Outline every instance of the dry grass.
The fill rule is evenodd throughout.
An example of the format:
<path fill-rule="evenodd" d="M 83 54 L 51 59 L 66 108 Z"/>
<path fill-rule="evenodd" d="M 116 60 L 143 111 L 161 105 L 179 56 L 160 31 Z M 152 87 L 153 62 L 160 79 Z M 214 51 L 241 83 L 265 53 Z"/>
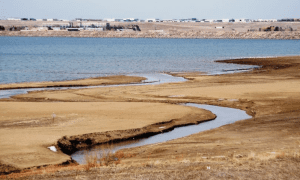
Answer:
<path fill-rule="evenodd" d="M 121 159 L 128 157 L 132 157 L 131 156 L 130 154 L 125 155 L 123 151 L 122 150 L 118 151 L 115 153 L 113 153 L 112 148 L 113 150 L 113 145 L 112 145 L 108 147 L 110 148 L 104 149 L 99 150 L 101 151 L 93 152 L 85 151 L 84 162 L 85 160 L 85 167 L 86 171 L 89 171 L 91 167 L 92 168 L 96 167 L 105 166 L 117 165 L 121 163 Z"/>
<path fill-rule="evenodd" d="M 59 166 L 49 166 L 44 168 L 27 170 L 20 173 L 11 174 L 6 176 L 0 176 L 2 178 L 13 179 L 11 178 L 30 179 L 101 179 L 300 179 L 300 173 L 297 168 L 300 166 L 300 153 L 296 150 L 285 150 L 287 151 L 282 151 L 258 153 L 251 152 L 246 156 L 242 157 L 235 155 L 234 156 L 230 155 L 225 157 L 219 158 L 186 157 L 178 156 L 171 160 L 155 160 L 151 158 L 137 163 L 126 163 L 121 166 L 116 166 L 115 161 L 110 161 L 114 158 L 119 158 L 120 161 L 128 156 L 122 151 L 118 151 L 117 153 L 106 152 L 101 155 L 86 155 L 87 164 L 83 165 Z"/>
<path fill-rule="evenodd" d="M 105 149 L 103 149 L 99 152 L 98 153 L 86 151 L 85 154 L 84 158 L 85 164 L 81 165 L 74 164 L 68 165 L 52 165 L 44 167 L 27 169 L 22 171 L 18 173 L 13 173 L 6 175 L 0 175 L 0 179 L 14 179 L 21 178 L 30 179 L 41 175 L 46 177 L 52 175 L 69 172 L 72 172 L 72 174 L 80 174 L 83 172 L 89 172 L 92 170 L 100 170 L 100 167 L 106 168 L 115 167 L 120 164 L 121 164 L 121 160 L 127 158 L 134 157 L 134 155 L 130 153 L 125 154 L 122 150 L 118 151 L 115 153 L 112 152 L 112 147 L 110 147 L 110 149 L 103 150 Z"/>

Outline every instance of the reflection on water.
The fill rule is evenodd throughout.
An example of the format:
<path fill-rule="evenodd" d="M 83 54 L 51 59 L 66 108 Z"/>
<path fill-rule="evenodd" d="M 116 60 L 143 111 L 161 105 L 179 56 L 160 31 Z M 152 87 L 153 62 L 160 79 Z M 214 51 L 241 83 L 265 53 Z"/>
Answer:
<path fill-rule="evenodd" d="M 183 137 L 203 131 L 213 129 L 224 125 L 233 123 L 239 120 L 248 119 L 252 117 L 245 113 L 247 112 L 238 109 L 222 107 L 209 105 L 203 105 L 191 103 L 187 103 L 186 105 L 189 106 L 205 109 L 210 111 L 217 116 L 215 120 L 204 122 L 197 125 L 193 125 L 181 127 L 178 127 L 173 130 L 169 132 L 164 133 L 155 135 L 148 138 L 141 139 L 135 140 L 133 139 L 129 141 L 117 143 L 114 143 L 113 146 L 109 145 L 100 145 L 93 148 L 87 152 L 93 154 L 104 150 L 105 151 L 112 150 L 110 151 L 114 152 L 121 149 L 128 148 L 136 147 L 150 144 L 159 143 L 179 138 Z M 83 150 L 75 153 L 70 156 L 79 163 L 84 163 L 84 157 L 87 151 Z"/>

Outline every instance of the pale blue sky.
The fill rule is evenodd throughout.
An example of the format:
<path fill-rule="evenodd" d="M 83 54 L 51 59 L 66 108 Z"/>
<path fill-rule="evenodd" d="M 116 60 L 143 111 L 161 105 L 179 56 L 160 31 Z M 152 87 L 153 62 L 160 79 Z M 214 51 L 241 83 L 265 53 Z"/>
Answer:
<path fill-rule="evenodd" d="M 286 18 L 300 18 L 300 0 L 217 0 L 186 0 L 182 1 L 174 0 L 153 0 L 149 1 L 133 0 L 104 0 L 106 1 L 98 0 L 0 0 L 0 18 L 3 19 L 11 17 L 44 18 L 72 19 L 77 18 L 97 18 L 101 19 L 106 18 L 134 18 L 145 19 L 150 18 L 171 19 L 186 18 L 213 19 L 233 18 L 266 19 L 277 18 L 275 19 Z"/>

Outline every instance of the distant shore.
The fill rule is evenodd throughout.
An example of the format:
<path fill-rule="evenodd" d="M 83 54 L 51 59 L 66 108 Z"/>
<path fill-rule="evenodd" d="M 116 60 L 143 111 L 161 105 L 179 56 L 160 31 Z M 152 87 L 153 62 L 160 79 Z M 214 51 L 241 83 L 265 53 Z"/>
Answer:
<path fill-rule="evenodd" d="M 105 32 L 89 31 L 70 32 L 66 31 L 4 31 L 0 32 L 0 36 L 6 36 L 29 37 L 72 37 L 95 38 L 175 38 L 180 39 L 178 38 L 187 39 L 300 39 L 300 31 L 284 32 L 243 32 L 229 31 L 231 32 L 223 31 L 218 32 L 214 31 L 188 31 L 166 32 L 157 32 L 153 31 L 143 32 L 119 32 L 107 31 Z"/>
<path fill-rule="evenodd" d="M 170 23 L 166 22 L 154 23 L 143 23 L 139 22 L 133 23 L 125 23 L 111 22 L 109 26 L 121 26 L 125 27 L 129 25 L 138 25 L 141 31 L 134 31 L 130 29 L 124 29 L 124 31 L 94 31 L 84 30 L 80 31 L 54 30 L 37 31 L 37 27 L 42 27 L 46 25 L 42 22 L 12 21 L 0 20 L 0 26 L 4 26 L 6 29 L 5 31 L 0 31 L 0 36 L 12 36 L 35 37 L 80 37 L 103 38 L 169 38 L 212 39 L 300 39 L 300 22 L 262 22 L 240 23 L 194 23 L 190 22 L 184 23 L 178 23 L 174 22 Z M 272 26 L 284 29 L 284 31 L 259 31 L 259 29 L 264 28 L 272 27 Z M 7 29 L 14 27 L 28 27 L 29 30 L 21 31 L 8 31 Z M 49 22 L 47 25 L 59 26 L 62 22 Z M 99 24 L 105 24 L 105 22 L 100 21 L 90 22 L 90 23 Z M 66 21 L 62 23 L 66 24 Z M 74 22 L 78 24 L 78 22 Z"/>

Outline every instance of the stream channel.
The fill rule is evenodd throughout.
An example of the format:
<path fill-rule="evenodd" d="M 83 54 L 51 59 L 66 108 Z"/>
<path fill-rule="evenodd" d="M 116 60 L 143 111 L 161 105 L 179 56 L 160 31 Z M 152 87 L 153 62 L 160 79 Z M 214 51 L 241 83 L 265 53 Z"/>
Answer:
<path fill-rule="evenodd" d="M 159 134 L 146 138 L 135 140 L 134 139 L 127 141 L 118 143 L 114 143 L 113 146 L 105 144 L 96 146 L 88 150 L 81 150 L 76 152 L 71 155 L 72 158 L 80 164 L 85 164 L 85 157 L 87 153 L 92 155 L 97 154 L 101 155 L 101 153 L 114 152 L 121 149 L 127 148 L 131 148 L 146 145 L 152 144 L 159 143 L 183 137 L 200 132 L 216 128 L 224 125 L 233 123 L 237 121 L 252 118 L 244 111 L 238 109 L 208 105 L 204 105 L 191 103 L 187 103 L 186 106 L 190 106 L 208 110 L 215 114 L 217 117 L 213 120 L 204 122 L 196 125 L 192 125 L 180 127 L 178 127 L 171 131 L 164 133 Z"/>

